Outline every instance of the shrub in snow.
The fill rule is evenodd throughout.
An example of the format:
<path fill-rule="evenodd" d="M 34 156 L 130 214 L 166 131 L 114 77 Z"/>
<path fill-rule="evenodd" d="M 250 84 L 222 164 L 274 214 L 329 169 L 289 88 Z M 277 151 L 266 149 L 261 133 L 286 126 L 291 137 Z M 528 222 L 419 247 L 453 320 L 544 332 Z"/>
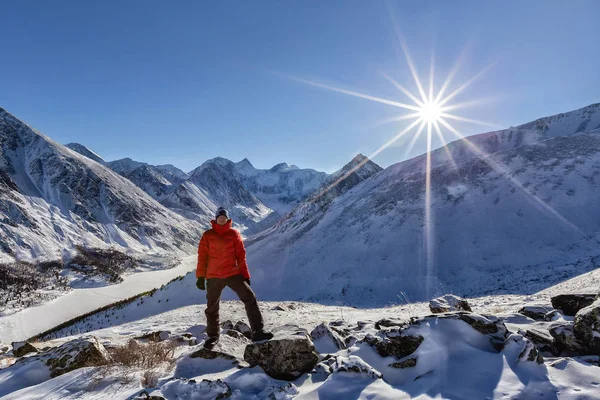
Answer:
<path fill-rule="evenodd" d="M 553 307 L 562 311 L 564 315 L 571 316 L 575 316 L 577 312 L 593 303 L 596 297 L 596 294 L 563 294 L 551 298 L 551 302 Z"/>
<path fill-rule="evenodd" d="M 519 313 L 535 320 L 540 321 L 544 320 L 545 315 L 554 310 L 551 306 L 545 305 L 539 305 L 527 305 L 523 307 L 518 311 Z"/>
<path fill-rule="evenodd" d="M 109 350 L 111 357 L 111 366 L 134 367 L 145 369 L 151 369 L 163 366 L 168 366 L 174 363 L 174 351 L 176 346 L 176 342 L 172 341 L 141 343 L 134 339 L 131 339 L 124 345 L 112 347 Z"/>
<path fill-rule="evenodd" d="M 432 313 L 442 313 L 454 311 L 466 311 L 471 312 L 472 310 L 470 306 L 466 300 L 460 297 L 451 294 L 447 294 L 440 297 L 433 299 L 429 303 L 429 307 Z"/>
<path fill-rule="evenodd" d="M 244 360 L 252 366 L 258 365 L 263 368 L 268 375 L 276 379 L 291 380 L 295 379 L 303 373 L 311 371 L 318 362 L 318 355 L 316 349 L 307 332 L 299 327 L 287 325 L 276 329 L 273 332 L 275 336 L 271 340 L 264 342 L 253 343 L 246 346 L 244 354 Z"/>
<path fill-rule="evenodd" d="M 319 340 L 323 338 L 329 338 L 333 343 L 337 349 L 344 349 L 347 347 L 341 337 L 328 326 L 322 323 L 312 331 L 310 335 L 313 340 Z"/>
<path fill-rule="evenodd" d="M 589 352 L 589 354 L 600 355 L 600 299 L 597 300 L 589 306 L 582 309 L 575 316 L 573 332 L 579 341 Z"/>

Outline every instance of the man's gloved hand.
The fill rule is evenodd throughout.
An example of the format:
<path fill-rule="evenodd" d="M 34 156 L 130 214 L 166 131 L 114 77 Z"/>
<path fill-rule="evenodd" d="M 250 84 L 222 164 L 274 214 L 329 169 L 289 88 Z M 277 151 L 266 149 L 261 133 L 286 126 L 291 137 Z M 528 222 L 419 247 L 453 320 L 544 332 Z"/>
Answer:
<path fill-rule="evenodd" d="M 250 278 L 244 278 L 244 282 L 246 282 L 250 287 Z"/>
<path fill-rule="evenodd" d="M 197 288 L 201 290 L 205 290 L 206 289 L 205 284 L 205 278 L 203 277 L 199 277 L 197 280 L 196 284 Z"/>

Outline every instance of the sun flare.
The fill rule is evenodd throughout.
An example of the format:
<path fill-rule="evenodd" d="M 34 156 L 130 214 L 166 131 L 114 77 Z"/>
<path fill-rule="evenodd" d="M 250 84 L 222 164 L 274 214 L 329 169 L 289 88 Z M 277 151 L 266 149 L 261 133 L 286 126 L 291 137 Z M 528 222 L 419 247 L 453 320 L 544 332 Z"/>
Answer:
<path fill-rule="evenodd" d="M 421 106 L 419 113 L 420 118 L 424 121 L 428 123 L 436 123 L 442 116 L 442 108 L 437 102 L 433 101 L 428 101 Z"/>

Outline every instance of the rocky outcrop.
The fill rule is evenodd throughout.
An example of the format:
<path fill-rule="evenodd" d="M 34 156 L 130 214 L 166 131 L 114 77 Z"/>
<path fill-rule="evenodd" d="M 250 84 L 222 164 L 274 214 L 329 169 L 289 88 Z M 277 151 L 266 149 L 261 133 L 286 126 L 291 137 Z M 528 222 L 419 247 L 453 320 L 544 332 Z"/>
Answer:
<path fill-rule="evenodd" d="M 13 351 L 13 355 L 16 357 L 21 357 L 27 354 L 32 353 L 36 353 L 39 351 L 35 346 L 28 342 L 13 342 L 12 345 Z"/>
<path fill-rule="evenodd" d="M 535 320 L 540 321 L 545 320 L 546 315 L 554 310 L 551 306 L 546 305 L 542 304 L 533 304 L 531 305 L 527 305 L 523 307 L 518 311 L 519 313 Z"/>
<path fill-rule="evenodd" d="M 573 331 L 575 336 L 582 345 L 588 350 L 588 354 L 600 355 L 600 299 L 597 300 L 589 306 L 582 309 L 577 313 L 575 317 Z"/>
<path fill-rule="evenodd" d="M 337 332 L 334 331 L 328 326 L 324 323 L 322 323 L 313 330 L 310 335 L 313 340 L 318 340 L 327 337 L 333 342 L 337 349 L 345 349 L 346 347 L 344 341 Z"/>
<path fill-rule="evenodd" d="M 539 364 L 543 364 L 544 360 L 541 352 L 532 341 L 519 334 L 512 334 L 506 341 L 504 348 L 505 352 L 508 353 L 514 352 L 519 354 L 516 359 L 516 363 L 520 363 L 531 362 Z"/>
<path fill-rule="evenodd" d="M 470 306 L 466 300 L 462 298 L 455 295 L 450 294 L 446 294 L 446 295 L 433 299 L 429 303 L 429 307 L 432 313 L 436 314 L 439 313 L 444 313 L 454 311 L 466 311 L 471 312 L 472 310 Z"/>
<path fill-rule="evenodd" d="M 553 325 L 550 329 L 549 333 L 554 339 L 554 345 L 558 354 L 573 355 L 581 355 L 585 353 L 584 347 L 576 338 L 573 331 L 573 322 L 564 322 Z"/>
<path fill-rule="evenodd" d="M 562 311 L 564 315 L 569 316 L 575 316 L 577 312 L 584 308 L 589 306 L 594 302 L 596 298 L 596 294 L 563 294 L 551 298 L 551 302 L 553 307 Z"/>
<path fill-rule="evenodd" d="M 275 337 L 269 341 L 254 343 L 247 345 L 244 354 L 244 360 L 252 366 L 258 365 L 263 368 L 268 375 L 276 379 L 289 380 L 294 380 L 303 373 L 311 371 L 317 363 L 319 358 L 315 347 L 306 331 L 300 328 L 288 325 L 279 328 L 273 331 Z"/>

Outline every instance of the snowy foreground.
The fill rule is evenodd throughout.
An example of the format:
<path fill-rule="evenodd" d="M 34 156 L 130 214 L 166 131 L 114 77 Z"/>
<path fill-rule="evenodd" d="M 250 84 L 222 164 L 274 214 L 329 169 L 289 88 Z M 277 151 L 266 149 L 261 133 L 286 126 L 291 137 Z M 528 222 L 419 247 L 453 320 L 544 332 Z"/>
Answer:
<path fill-rule="evenodd" d="M 154 371 L 157 379 L 148 381 L 145 369 L 84 367 L 51 379 L 49 369 L 39 360 L 22 360 L 11 366 L 0 370 L 0 395 L 2 399 L 105 399 L 150 398 L 146 394 L 168 399 L 377 399 L 431 398 L 468 399 L 600 399 L 600 369 L 598 356 L 576 357 L 555 357 L 549 352 L 540 352 L 523 336 L 530 329 L 547 330 L 550 325 L 574 319 L 557 312 L 549 321 L 536 321 L 516 312 L 527 303 L 549 304 L 549 297 L 560 293 L 597 289 L 598 270 L 531 296 L 506 295 L 468 299 L 473 312 L 432 315 L 426 302 L 378 309 L 361 309 L 296 302 L 261 302 L 268 329 L 276 331 L 275 339 L 282 343 L 294 336 L 310 334 L 318 355 L 318 365 L 290 381 L 271 378 L 261 366 L 250 367 L 243 358 L 250 340 L 224 326 L 220 342 L 213 352 L 199 351 L 204 338 L 205 320 L 202 305 L 184 306 L 144 318 L 129 318 L 129 322 L 120 324 L 108 319 L 97 317 L 97 330 L 38 343 L 37 347 L 58 346 L 82 337 L 94 336 L 107 348 L 126 343 L 131 339 L 155 332 L 163 343 L 175 342 L 174 363 Z M 243 305 L 237 301 L 223 301 L 220 321 L 246 321 Z M 404 358 L 397 358 L 398 352 L 407 351 L 406 345 L 391 346 L 399 336 L 409 339 L 409 347 L 416 342 L 416 350 Z M 126 321 L 132 309 L 113 310 L 116 317 Z M 6 356 L 2 360 L 6 366 L 13 362 Z"/>

